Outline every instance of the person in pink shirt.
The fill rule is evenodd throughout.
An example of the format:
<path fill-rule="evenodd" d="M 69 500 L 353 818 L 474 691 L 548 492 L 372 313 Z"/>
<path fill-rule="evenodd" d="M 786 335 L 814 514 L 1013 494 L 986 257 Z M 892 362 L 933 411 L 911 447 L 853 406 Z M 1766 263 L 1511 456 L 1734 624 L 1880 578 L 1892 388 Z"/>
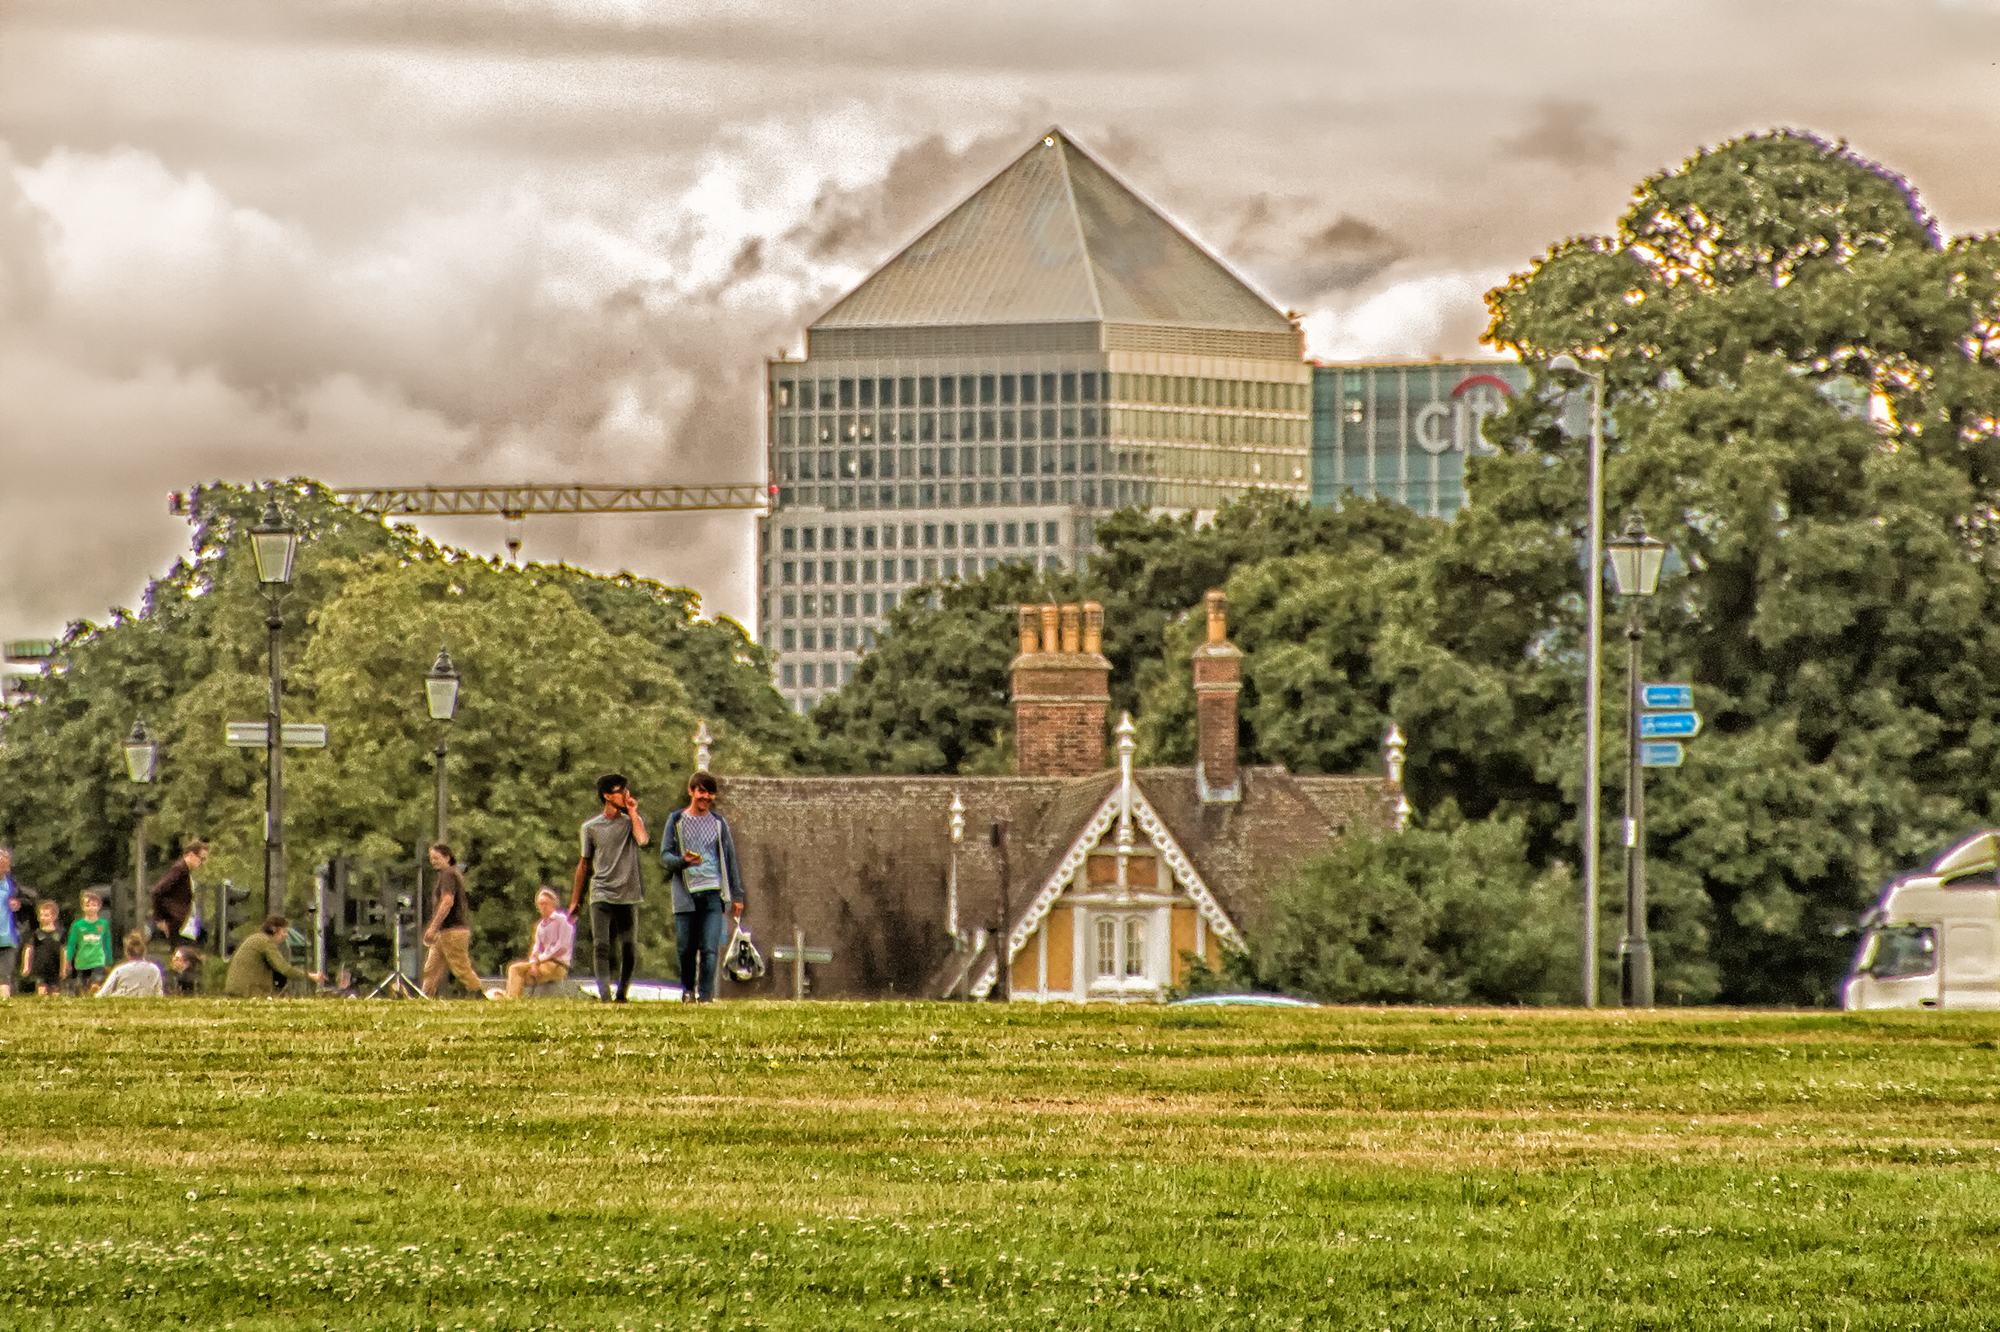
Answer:
<path fill-rule="evenodd" d="M 568 974 L 574 946 L 574 927 L 569 918 L 558 910 L 558 897 L 554 889 L 544 886 L 537 894 L 536 903 L 540 918 L 536 926 L 529 956 L 524 960 L 511 963 L 508 968 L 506 989 L 500 997 L 519 1000 L 526 985 L 545 985 L 564 979 Z"/>

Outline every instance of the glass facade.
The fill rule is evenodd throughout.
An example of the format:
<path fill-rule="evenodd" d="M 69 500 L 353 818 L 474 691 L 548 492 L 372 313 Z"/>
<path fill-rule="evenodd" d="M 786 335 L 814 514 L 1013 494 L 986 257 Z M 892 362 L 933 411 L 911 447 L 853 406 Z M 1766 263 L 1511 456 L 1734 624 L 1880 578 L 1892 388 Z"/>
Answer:
<path fill-rule="evenodd" d="M 1465 461 L 1469 456 L 1494 452 L 1480 434 L 1484 420 L 1502 409 L 1507 398 L 1528 387 L 1528 370 L 1514 362 L 1471 361 L 1394 364 L 1319 364 L 1312 369 L 1311 494 L 1314 505 L 1330 506 L 1349 494 L 1390 498 L 1432 516 L 1450 519 L 1466 502 Z"/>
<path fill-rule="evenodd" d="M 1207 512 L 1254 489 L 1280 489 L 1303 498 L 1309 486 L 1312 387 L 1303 362 L 1256 363 L 1208 358 L 1098 352 L 863 362 L 770 361 L 767 441 L 776 505 L 762 526 L 762 637 L 779 655 L 778 683 L 794 706 L 805 711 L 848 678 L 900 599 L 922 584 L 975 576 L 1010 560 L 1059 571 L 1089 556 L 1095 518 L 1120 507 Z"/>

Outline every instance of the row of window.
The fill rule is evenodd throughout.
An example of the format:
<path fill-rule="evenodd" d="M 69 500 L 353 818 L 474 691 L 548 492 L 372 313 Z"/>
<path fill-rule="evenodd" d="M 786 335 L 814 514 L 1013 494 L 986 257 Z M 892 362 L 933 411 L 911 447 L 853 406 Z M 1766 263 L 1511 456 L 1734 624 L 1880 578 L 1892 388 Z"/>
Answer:
<path fill-rule="evenodd" d="M 779 506 L 814 505 L 826 509 L 929 509 L 945 507 L 984 507 L 1023 504 L 1080 504 L 1091 507 L 1110 504 L 1111 482 L 1060 480 L 1032 481 L 995 481 L 888 485 L 780 485 Z"/>
<path fill-rule="evenodd" d="M 898 529 L 895 525 L 851 527 L 785 527 L 780 530 L 780 547 L 783 552 L 834 550 L 837 537 L 843 550 L 874 550 L 879 545 L 887 550 L 897 547 Z M 903 549 L 968 546 L 979 546 L 982 532 L 980 524 L 925 524 L 903 524 L 899 530 Z M 1045 545 L 1059 545 L 1059 525 L 1056 521 L 988 523 L 983 524 L 984 546 Z M 850 573 L 844 581 L 855 581 Z"/>
<path fill-rule="evenodd" d="M 831 411 L 900 408 L 971 407 L 1091 403 L 1109 401 L 1256 411 L 1306 412 L 1309 388 L 1306 384 L 1198 377 L 1085 371 L 974 375 L 799 379 L 781 379 L 773 382 L 773 406 L 780 411 Z"/>
<path fill-rule="evenodd" d="M 780 630 L 781 651 L 788 653 L 799 651 L 845 651 L 872 650 L 876 645 L 878 630 L 872 626 L 857 626 L 850 624 L 839 628 L 829 625 L 817 630 L 812 625 L 801 629 L 788 627 Z"/>
<path fill-rule="evenodd" d="M 822 450 L 795 454 L 784 450 L 777 454 L 776 471 L 780 482 L 822 480 L 908 479 L 1022 475 L 1093 474 L 1099 470 L 1100 445 L 1089 443 L 1080 445 L 1002 446 L 945 448 L 865 449 Z"/>
<path fill-rule="evenodd" d="M 782 379 L 774 382 L 773 403 L 780 410 L 835 410 L 882 407 L 923 407 L 1098 402 L 1101 375 L 1094 371 L 1024 374 L 862 378 Z"/>
<path fill-rule="evenodd" d="M 1032 569 L 1039 563 L 1034 555 L 979 556 L 906 558 L 900 563 L 903 582 L 950 580 L 963 576 L 969 578 L 994 571 L 1003 562 L 1024 563 Z M 833 572 L 834 561 L 817 562 L 782 562 L 779 571 L 785 586 L 814 583 L 815 576 Z M 876 615 L 876 592 L 849 593 L 840 594 L 840 615 Z M 825 608 L 816 613 L 835 615 L 835 593 L 797 594 L 802 609 L 795 613 L 814 617 L 816 602 Z M 1039 559 L 1040 568 L 1047 573 L 1061 573 L 1065 567 L 1062 557 L 1050 554 Z M 893 559 L 880 560 L 879 569 L 883 582 L 896 582 L 897 566 Z M 859 561 L 860 582 L 873 581 L 878 565 L 874 560 Z M 881 592 L 881 613 L 894 609 L 897 594 L 892 591 Z M 780 601 L 784 618 L 794 617 L 794 594 L 786 594 Z M 842 561 L 843 582 L 853 583 L 856 561 Z M 856 595 L 861 597 L 860 609 L 856 607 Z"/>
<path fill-rule="evenodd" d="M 851 682 L 855 666 L 852 662 L 839 663 L 831 662 L 819 663 L 807 662 L 780 666 L 780 686 L 787 689 L 799 687 L 833 687 Z M 814 700 L 806 699 L 800 708 L 801 712 L 810 709 Z"/>
<path fill-rule="evenodd" d="M 821 444 L 921 443 L 986 440 L 1086 439 L 1100 434 L 1100 427 L 1107 428 L 1113 414 L 1093 407 L 908 413 L 775 418 L 771 438 L 781 446 Z"/>
<path fill-rule="evenodd" d="M 875 592 L 859 593 L 850 592 L 841 594 L 829 593 L 785 594 L 780 599 L 780 614 L 787 619 L 820 615 L 830 618 L 837 616 L 852 618 L 858 615 L 873 616 L 878 613 L 878 598 Z M 896 607 L 898 593 L 885 590 L 879 597 L 879 613 L 886 614 Z"/>
<path fill-rule="evenodd" d="M 1187 409 L 1088 408 L 1036 409 L 823 416 L 774 419 L 771 438 L 779 447 L 890 444 L 1093 439 L 1100 435 L 1232 445 L 1272 445 L 1303 448 L 1308 444 L 1309 421 L 1302 417 L 1251 416 Z M 885 449 L 883 475 L 891 475 Z M 945 461 L 941 475 L 951 475 L 950 463 Z"/>

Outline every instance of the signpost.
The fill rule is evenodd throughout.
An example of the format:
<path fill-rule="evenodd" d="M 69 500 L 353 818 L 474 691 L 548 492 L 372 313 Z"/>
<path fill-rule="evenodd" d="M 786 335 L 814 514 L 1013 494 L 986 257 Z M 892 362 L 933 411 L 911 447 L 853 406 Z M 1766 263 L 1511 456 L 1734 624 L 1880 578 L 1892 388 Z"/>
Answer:
<path fill-rule="evenodd" d="M 1699 734 L 1701 727 L 1701 716 L 1692 711 L 1650 712 L 1639 717 L 1639 734 L 1642 739 L 1690 738 Z"/>
<path fill-rule="evenodd" d="M 1643 684 L 1642 689 L 1642 706 L 1649 710 L 1672 709 L 1693 709 L 1692 686 L 1687 684 Z"/>
<path fill-rule="evenodd" d="M 281 723 L 281 736 L 284 746 L 290 748 L 325 748 L 328 742 L 328 732 L 325 724 L 305 723 Z M 228 722 L 226 726 L 226 742 L 230 747 L 263 748 L 268 745 L 269 730 L 267 722 Z"/>
<path fill-rule="evenodd" d="M 781 945 L 772 949 L 771 958 L 773 962 L 791 961 L 794 966 L 794 1000 L 802 1000 L 804 992 L 804 968 L 806 963 L 826 963 L 834 960 L 831 948 L 806 946 L 803 941 L 803 930 L 795 927 L 793 946 Z"/>
<path fill-rule="evenodd" d="M 1684 760 L 1684 748 L 1679 741 L 1654 741 L 1641 743 L 1641 767 L 1680 767 Z"/>

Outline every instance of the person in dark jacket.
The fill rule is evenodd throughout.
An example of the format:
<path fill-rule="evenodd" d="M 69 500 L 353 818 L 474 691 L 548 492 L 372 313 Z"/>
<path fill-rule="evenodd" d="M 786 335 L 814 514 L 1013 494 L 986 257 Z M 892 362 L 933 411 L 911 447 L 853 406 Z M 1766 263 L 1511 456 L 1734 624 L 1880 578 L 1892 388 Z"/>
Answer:
<path fill-rule="evenodd" d="M 707 1002 L 714 1000 L 726 911 L 740 921 L 745 902 L 732 835 L 726 821 L 712 811 L 719 792 L 717 780 L 704 770 L 690 777 L 688 806 L 669 815 L 662 834 L 661 862 L 668 872 L 675 913 L 679 966 L 684 1001 Z"/>
<path fill-rule="evenodd" d="M 292 964 L 279 941 L 290 926 L 287 917 L 275 915 L 267 918 L 260 931 L 247 937 L 231 958 L 224 992 L 231 997 L 272 997 L 276 994 L 276 978 L 323 980 L 320 974 L 308 972 Z"/>
<path fill-rule="evenodd" d="M 169 949 L 177 943 L 192 914 L 194 900 L 192 874 L 207 862 L 208 845 L 197 838 L 189 843 L 150 890 L 151 914 L 156 934 L 165 935 Z"/>

